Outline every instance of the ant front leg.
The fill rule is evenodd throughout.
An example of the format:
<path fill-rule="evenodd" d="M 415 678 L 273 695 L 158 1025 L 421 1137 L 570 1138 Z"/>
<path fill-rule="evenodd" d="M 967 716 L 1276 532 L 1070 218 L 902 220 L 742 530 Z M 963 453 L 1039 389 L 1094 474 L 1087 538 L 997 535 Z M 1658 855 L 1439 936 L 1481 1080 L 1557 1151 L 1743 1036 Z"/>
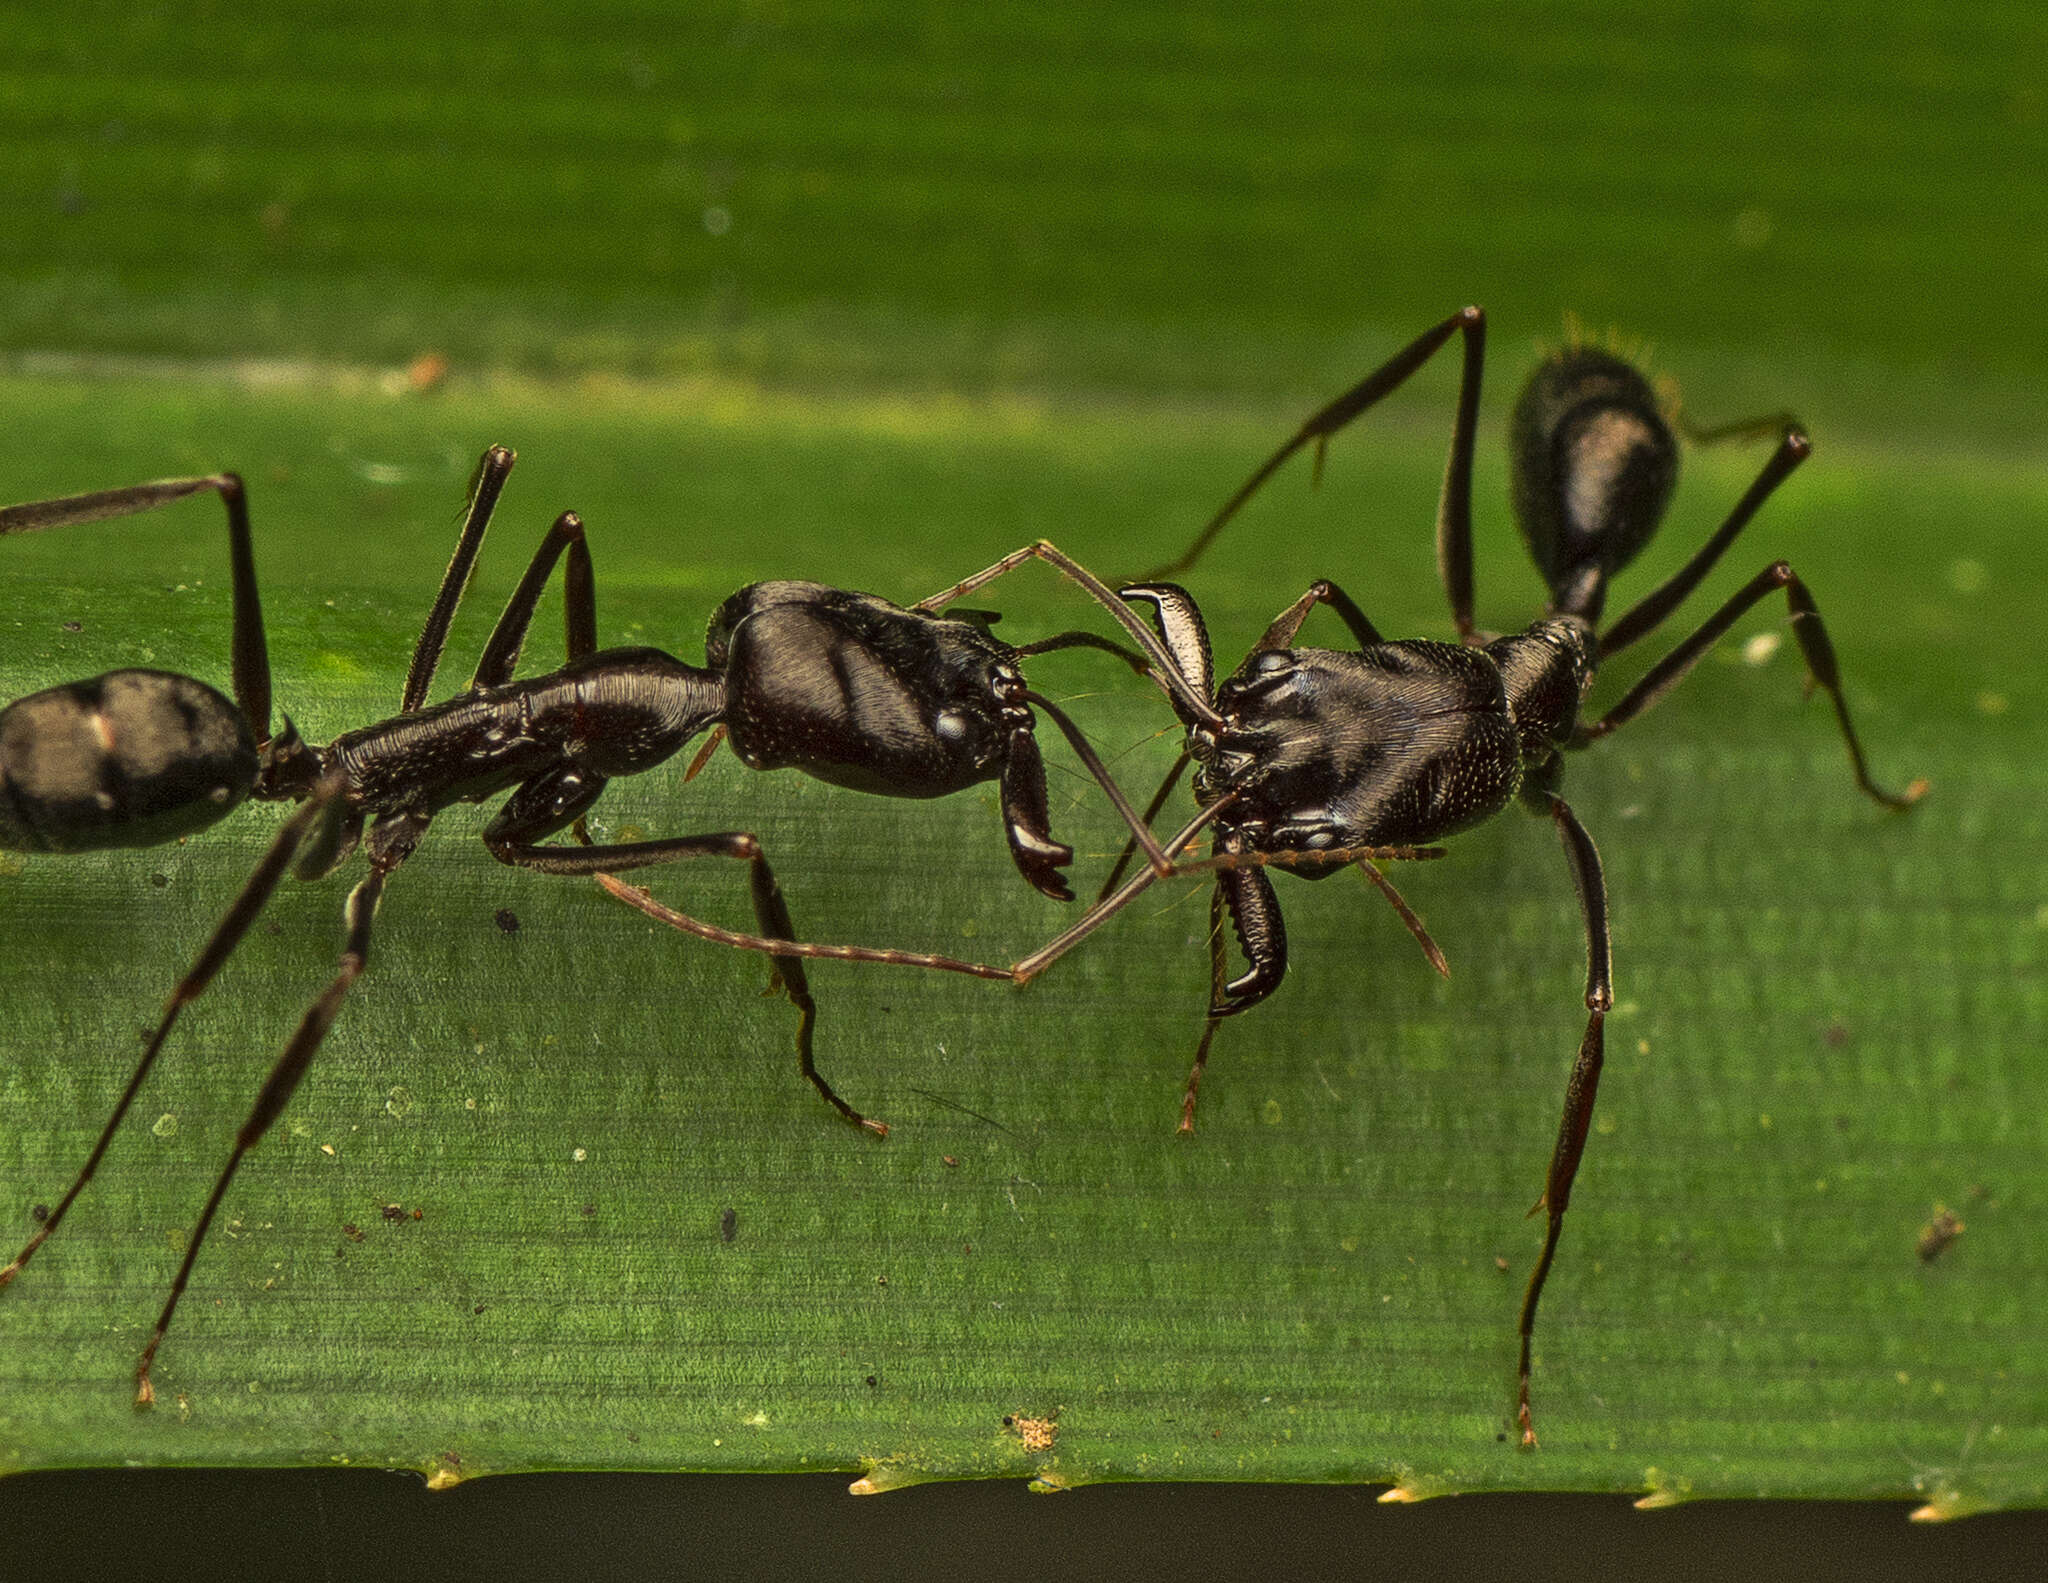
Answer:
<path fill-rule="evenodd" d="M 1446 958 L 1417 916 L 1374 860 L 1426 860 L 1443 856 L 1443 849 L 1402 847 L 1305 850 L 1269 853 L 1227 848 L 1208 858 L 1174 865 L 1176 876 L 1212 871 L 1218 878 L 1211 897 L 1212 986 L 1208 1017 L 1185 1092 L 1179 1132 L 1192 1134 L 1195 1099 L 1219 1021 L 1257 1006 L 1280 986 L 1287 967 L 1287 939 L 1277 896 L 1262 870 L 1271 867 L 1297 870 L 1355 865 L 1365 880 L 1382 894 L 1418 943 L 1428 961 L 1443 977 L 1450 977 Z M 1247 962 L 1247 972 L 1227 982 L 1227 954 L 1222 935 L 1222 918 L 1227 913 Z"/>
<path fill-rule="evenodd" d="M 139 514 L 205 490 L 217 492 L 226 507 L 230 542 L 233 622 L 231 670 L 235 699 L 257 745 L 269 742 L 272 700 L 267 644 L 254 566 L 249 514 L 244 484 L 237 474 L 223 473 L 204 477 L 159 480 L 135 486 L 58 498 L 0 509 L 0 535 L 71 526 Z"/>
<path fill-rule="evenodd" d="M 1224 889 L 1220 880 L 1211 887 L 1208 941 L 1210 960 L 1210 1000 L 1203 1030 L 1184 1090 L 1182 1110 L 1178 1133 L 1191 1136 L 1194 1132 L 1194 1113 L 1200 1084 L 1218 1027 L 1226 1015 L 1225 1000 L 1229 961 L 1223 932 L 1225 908 Z"/>
<path fill-rule="evenodd" d="M 1102 606 L 1134 641 L 1147 663 L 1148 674 L 1167 695 L 1184 723 L 1191 717 L 1217 728 L 1222 724 L 1202 689 L 1188 678 L 1156 634 L 1099 578 L 1048 541 L 1040 540 L 1008 554 L 980 572 L 910 607 L 915 612 L 934 613 L 1031 561 L 1040 560 L 1050 564 Z M 1064 640 L 1060 646 L 1074 646 Z"/>
<path fill-rule="evenodd" d="M 721 944 L 748 945 L 757 939 L 798 945 L 793 922 L 777 880 L 756 836 L 748 832 L 726 832 L 642 842 L 555 847 L 537 844 L 580 819 L 605 788 L 606 780 L 571 765 L 521 786 L 484 833 L 485 842 L 500 862 L 553 875 L 598 877 L 613 893 L 631 901 L 636 894 L 612 880 L 608 873 L 708 857 L 747 861 L 758 937 L 737 934 L 676 914 L 659 920 Z M 800 1070 L 822 1097 L 850 1122 L 884 1137 L 888 1125 L 862 1114 L 839 1096 L 815 1066 L 812 1037 L 818 1011 L 800 958 L 775 953 L 768 992 L 784 991 L 800 1016 L 796 1038 Z"/>
<path fill-rule="evenodd" d="M 1604 1018 L 1613 1005 L 1612 962 L 1604 881 L 1596 846 L 1569 806 L 1553 793 L 1541 792 L 1565 847 L 1585 923 L 1588 957 L 1585 1002 L 1589 1012 L 1587 1027 L 1570 1074 L 1560 1127 L 1543 1193 L 1529 1214 L 1547 1210 L 1547 1228 L 1540 1256 L 1527 1287 L 1519 1321 L 1518 1420 L 1524 1450 L 1537 1447 L 1530 1402 L 1532 1337 L 1538 1306 L 1556 1252 L 1570 1196 L 1591 1123 L 1604 1057 Z"/>
<path fill-rule="evenodd" d="M 1219 870 L 1211 893 L 1209 943 L 1211 970 L 1211 994 L 1203 1032 L 1185 1087 L 1178 1133 L 1192 1136 L 1198 1091 L 1220 1021 L 1250 1009 L 1272 995 L 1284 978 L 1287 965 L 1286 933 L 1278 901 L 1266 876 L 1255 870 Z M 1228 978 L 1228 953 L 1222 930 L 1226 913 L 1248 962 L 1247 971 L 1234 980 Z"/>
<path fill-rule="evenodd" d="M 1340 617 L 1361 649 L 1380 644 L 1383 640 L 1377 629 L 1357 604 L 1335 584 L 1326 580 L 1319 580 L 1273 622 L 1252 649 L 1253 653 L 1291 648 L 1295 637 L 1310 612 L 1318 605 L 1327 605 Z"/>
<path fill-rule="evenodd" d="M 677 912 L 610 873 L 596 873 L 597 882 L 612 895 L 660 924 L 714 943 L 769 954 L 788 967 L 806 959 L 852 961 L 935 970 L 1021 985 L 1036 978 L 1149 888 L 1160 876 L 1146 867 L 1045 946 L 1007 966 L 893 949 L 796 941 L 785 909 L 763 908 L 759 884 L 756 891 L 757 917 L 766 912 L 758 936 L 729 930 Z M 590 859 L 614 858 L 613 866 L 629 867 L 706 855 L 759 859 L 759 849 L 751 836 L 733 834 L 581 850 L 527 846 L 505 859 L 548 872 L 570 874 L 591 872 Z M 1182 851 L 1227 805 L 1221 802 L 1197 814 L 1164 848 L 1169 857 Z M 806 1075 L 842 1113 L 877 1132 L 885 1129 L 850 1110 L 823 1083 L 813 1067 L 805 1066 Z M 808 1054 L 808 1019 L 800 1035 L 800 1054 Z"/>
<path fill-rule="evenodd" d="M 1768 566 L 1687 639 L 1657 664 L 1602 718 L 1580 727 L 1570 745 L 1581 748 L 1619 728 L 1651 707 L 1680 682 L 1712 645 L 1754 604 L 1781 588 L 1787 597 L 1789 618 L 1813 682 L 1828 693 L 1844 739 L 1859 789 L 1883 806 L 1897 811 L 1911 806 L 1928 791 L 1928 781 L 1916 778 L 1899 794 L 1887 793 L 1872 780 L 1844 698 L 1835 652 L 1812 596 L 1788 563 L 1781 560 Z"/>

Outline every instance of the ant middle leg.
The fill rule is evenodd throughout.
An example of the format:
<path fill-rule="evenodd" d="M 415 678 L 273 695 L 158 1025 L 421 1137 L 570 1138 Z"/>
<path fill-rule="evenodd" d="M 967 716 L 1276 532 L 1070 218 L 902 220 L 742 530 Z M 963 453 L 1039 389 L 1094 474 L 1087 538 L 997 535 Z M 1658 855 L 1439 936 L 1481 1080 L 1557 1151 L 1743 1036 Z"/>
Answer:
<path fill-rule="evenodd" d="M 1357 604 L 1337 585 L 1327 580 L 1318 580 L 1271 624 L 1252 649 L 1253 653 L 1292 648 L 1295 636 L 1311 611 L 1318 605 L 1327 605 L 1339 616 L 1361 649 L 1380 644 L 1383 640 L 1377 629 Z"/>
<path fill-rule="evenodd" d="M 596 620 L 593 566 L 581 518 L 571 510 L 559 514 L 534 555 L 488 639 L 470 683 L 472 692 L 510 683 L 538 603 L 558 561 L 566 550 L 564 614 L 567 658 L 573 662 L 596 651 Z"/>
<path fill-rule="evenodd" d="M 1569 1077 L 1560 1126 L 1543 1193 L 1529 1213 L 1548 1212 L 1543 1246 L 1526 1290 L 1519 1321 L 1518 1418 L 1523 1450 L 1537 1447 L 1530 1402 L 1533 1332 L 1538 1307 L 1557 1249 L 1570 1196 L 1589 1131 L 1604 1060 L 1604 1018 L 1613 1005 L 1612 960 L 1604 880 L 1597 850 L 1590 836 L 1562 798 L 1542 790 L 1531 801 L 1547 805 L 1570 861 L 1586 930 L 1588 961 L 1585 1001 L 1589 1013 L 1587 1026 Z"/>
<path fill-rule="evenodd" d="M 1287 942 L 1282 912 L 1263 869 L 1355 866 L 1369 885 L 1376 888 L 1397 913 L 1433 967 L 1446 978 L 1450 975 L 1445 957 L 1421 921 L 1377 865 L 1376 859 L 1421 860 L 1443 856 L 1442 848 L 1379 848 L 1268 853 L 1230 850 L 1175 866 L 1176 875 L 1213 871 L 1218 878 L 1211 895 L 1211 994 L 1204 1029 L 1185 1089 L 1179 1132 L 1191 1135 L 1197 1094 L 1219 1023 L 1258 1005 L 1279 987 L 1287 966 Z M 1221 925 L 1227 915 L 1249 966 L 1235 981 L 1228 978 L 1228 953 Z"/>
<path fill-rule="evenodd" d="M 573 793 L 564 784 L 545 817 L 537 813 L 546 794 L 537 783 L 531 794 L 523 787 L 485 835 L 495 856 L 509 864 L 561 876 L 594 876 L 609 893 L 659 923 L 716 944 L 761 952 L 775 958 L 769 990 L 784 990 L 799 1013 L 797 1044 L 801 1072 L 822 1097 L 850 1122 L 886 1137 L 888 1125 L 859 1111 L 843 1099 L 816 1068 L 813 1044 L 817 1010 L 802 963 L 807 959 L 851 961 L 922 968 L 1021 984 L 1038 975 L 1161 877 L 1145 868 L 1114 895 L 1103 899 L 1047 946 L 1008 966 L 884 948 L 799 941 L 777 878 L 756 836 L 749 832 L 725 832 L 641 842 L 571 848 L 538 845 L 595 801 L 604 783 L 586 776 Z M 698 858 L 717 857 L 747 861 L 758 935 L 726 929 L 671 909 L 610 873 Z M 1221 809 L 1204 810 L 1163 849 L 1170 862 Z"/>
<path fill-rule="evenodd" d="M 1579 727 L 1570 745 L 1578 749 L 1604 737 L 1650 708 L 1675 686 L 1745 611 L 1777 589 L 1785 591 L 1790 621 L 1812 681 L 1828 693 L 1848 751 L 1858 787 L 1879 804 L 1897 811 L 1911 806 L 1927 793 L 1928 781 L 1915 778 L 1902 793 L 1889 793 L 1873 782 L 1842 691 L 1838 662 L 1821 616 L 1807 588 L 1787 562 L 1780 560 L 1765 568 L 1696 631 L 1661 660 L 1599 720 Z"/>
<path fill-rule="evenodd" d="M 935 970 L 1021 985 L 1030 982 L 1131 903 L 1160 877 L 1150 868 L 1142 869 L 1113 894 L 1098 901 L 1087 913 L 1044 946 L 1011 964 L 999 965 L 934 954 L 873 947 L 798 941 L 755 838 L 743 832 L 586 850 L 529 846 L 507 860 L 558 874 L 588 873 L 600 866 L 624 868 L 706 855 L 745 858 L 757 865 L 755 896 L 759 935 L 730 930 L 678 912 L 608 872 L 594 873 L 600 885 L 616 898 L 663 925 L 716 944 L 768 954 L 787 967 L 810 959 L 859 962 Z M 1225 807 L 1220 803 L 1201 811 L 1164 846 L 1170 857 L 1184 850 Z M 842 1114 L 877 1132 L 887 1130 L 844 1105 L 809 1064 L 804 1073 Z M 809 1014 L 800 1031 L 800 1054 L 808 1054 Z"/>
<path fill-rule="evenodd" d="M 1656 629 L 1695 589 L 1775 490 L 1811 453 L 1811 441 L 1796 424 L 1787 424 L 1771 457 L 1720 526 L 1683 566 L 1633 606 L 1598 636 L 1598 653 L 1603 662 Z"/>

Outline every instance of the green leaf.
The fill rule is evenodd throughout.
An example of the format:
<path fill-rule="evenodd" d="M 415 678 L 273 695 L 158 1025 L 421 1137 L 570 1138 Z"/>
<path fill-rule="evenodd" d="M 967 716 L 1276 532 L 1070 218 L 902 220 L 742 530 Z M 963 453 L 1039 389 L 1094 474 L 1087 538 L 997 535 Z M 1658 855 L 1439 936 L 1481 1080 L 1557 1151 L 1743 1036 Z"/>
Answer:
<path fill-rule="evenodd" d="M 1857 797 L 1825 708 L 1802 704 L 1794 647 L 1744 663 L 1783 612 L 1760 612 L 1656 712 L 1572 766 L 1570 790 L 1608 865 L 1620 996 L 1598 1117 L 1537 1336 L 1538 1455 L 1511 1444 L 1515 1314 L 1541 1224 L 1529 1222 L 1582 1017 L 1583 950 L 1567 871 L 1548 827 L 1511 814 L 1397 878 L 1452 959 L 1446 985 L 1362 886 L 1282 881 L 1296 963 L 1284 992 L 1219 1036 L 1194 1139 L 1172 1135 L 1205 992 L 1205 891 L 1172 882 L 1026 991 L 892 969 L 819 963 L 820 1062 L 847 1096 L 895 1125 L 880 1143 L 836 1120 L 794 1072 L 789 1007 L 762 996 L 763 962 L 661 932 L 590 888 L 495 866 L 456 808 L 388 890 L 370 966 L 296 1100 L 241 1173 L 157 1369 L 159 1409 L 136 1415 L 125 1382 L 195 1213 L 267 1065 L 335 960 L 342 885 L 287 886 L 210 993 L 190 1011 L 90 1193 L 0 1303 L 0 1454 L 11 1464 L 357 1461 L 465 1473 L 554 1466 L 865 1468 L 871 1487 L 946 1476 L 1393 1479 L 1412 1494 L 1523 1486 L 1791 1494 L 1920 1493 L 1958 1505 L 2043 1499 L 2040 1198 L 2043 899 L 2039 675 L 1998 661 L 2022 636 L 2002 599 L 2042 492 L 2024 469 L 1850 457 L 1803 471 L 1731 557 L 1735 569 L 1789 552 L 1829 619 L 1879 776 L 1934 780 L 1923 808 L 1890 818 Z M 442 679 L 453 688 L 546 520 L 571 504 L 591 523 L 603 637 L 699 653 L 693 634 L 722 595 L 754 576 L 805 574 L 911 599 L 1045 531 L 1112 576 L 1169 551 L 1285 424 L 1245 417 L 729 394 L 650 415 L 641 395 L 385 397 L 199 380 L 0 384 L 18 454 L 5 485 L 17 497 L 235 459 L 249 476 L 282 706 L 315 741 L 389 710 L 448 544 L 470 454 L 492 437 L 523 449 Z M 80 1162 L 158 1006 L 277 822 L 255 807 L 182 847 L 6 864 L 0 1174 L 17 1238 Z M 676 766 L 613 787 L 598 811 L 608 833 L 757 829 L 809 936 L 1014 959 L 1068 917 L 1016 882 L 989 796 L 892 804 L 722 759 L 687 789 Z M 219 523 L 204 499 L 154 517 L 9 542 L 10 692 L 133 662 L 224 677 L 227 605 Z M 1385 631 L 1443 633 L 1427 535 L 1441 437 L 1364 429 L 1341 440 L 1320 492 L 1285 474 L 1198 575 L 1222 655 L 1238 654 L 1314 566 L 1343 575 Z M 1108 659 L 1081 653 L 1036 662 L 1137 789 L 1171 758 L 1166 710 Z M 1492 435 L 1480 475 L 1482 618 L 1526 620 L 1536 588 L 1507 527 Z M 1748 479 L 1755 456 L 1698 454 L 1641 586 L 1695 545 Z M 743 927 L 742 877 L 707 863 L 653 874 L 658 895 Z M 1118 839 L 1098 793 L 1057 769 L 1056 820 L 1098 874 Z M 1093 618 L 1039 569 L 998 584 L 1007 632 Z M 1914 1248 L 1939 1203 L 1968 1229 L 1933 1263 Z M 1056 1422 L 1050 1449 L 1026 1446 L 1022 1419 Z"/>
<path fill-rule="evenodd" d="M 1464 301 L 1491 311 L 1490 426 L 1562 311 L 1648 337 L 1702 421 L 1792 407 L 1819 443 L 1668 638 L 1774 556 L 1791 557 L 1824 610 L 1879 777 L 1933 780 L 1924 806 L 1890 819 L 1853 792 L 1836 733 L 1766 605 L 1666 703 L 1573 766 L 1568 789 L 1607 862 L 1620 996 L 1598 1116 L 1536 1342 L 1540 1453 L 1513 1448 L 1514 1324 L 1567 1066 L 1583 1023 L 1581 930 L 1553 832 L 1510 814 L 1397 878 L 1453 962 L 1445 985 L 1361 886 L 1281 880 L 1295 963 L 1283 993 L 1218 1036 L 1195 1139 L 1172 1135 L 1206 992 L 1204 888 L 1168 883 L 1028 990 L 823 963 L 819 1059 L 847 1096 L 896 1125 L 886 1143 L 856 1136 L 801 1082 L 762 961 L 663 933 L 594 890 L 497 866 L 457 808 L 391 883 L 368 971 L 290 1109 L 236 1181 L 139 1418 L 125 1384 L 191 1225 L 258 1084 L 339 951 L 342 885 L 287 886 L 175 1039 L 87 1197 L 0 1304 L 0 1464 L 368 1462 L 462 1473 L 548 1466 L 864 1468 L 871 1488 L 940 1476 L 1395 1479 L 1409 1495 L 1520 1485 L 1710 1495 L 1919 1494 L 1944 1515 L 2048 1494 L 2043 1022 L 2042 342 L 2042 32 L 2017 2 L 1942 13 L 1499 8 L 1065 12 L 808 4 L 365 7 L 266 6 L 0 7 L 1 499 L 238 466 L 250 479 L 280 702 L 315 741 L 389 713 L 483 444 L 523 453 L 442 679 L 453 690 L 548 519 L 572 505 L 592 523 L 603 637 L 696 653 L 705 616 L 749 579 L 800 576 L 914 599 L 1042 534 L 1113 575 L 1169 554 L 1305 411 Z M 19 1244 L 83 1159 L 156 1011 L 277 825 L 258 807 L 181 846 L 60 861 L 0 855 L 0 1223 Z M 901 805 L 744 770 L 728 754 L 688 787 L 674 765 L 606 793 L 609 831 L 759 830 L 807 935 L 1014 959 L 1071 916 L 1018 884 L 986 795 Z M 1455 378 L 1448 358 L 1334 447 L 1324 488 L 1285 473 L 1190 578 L 1229 657 L 1313 577 L 1340 578 L 1385 632 L 1448 635 L 1428 538 Z M 226 559 L 214 507 L 198 501 L 149 519 L 9 541 L 0 578 L 0 697 L 130 664 L 226 679 Z M 1166 710 L 1100 655 L 1034 665 L 1141 792 L 1172 756 Z M 1485 427 L 1478 470 L 1480 619 L 1518 626 L 1540 593 L 1507 522 L 1499 433 Z M 1693 454 L 1670 524 L 1622 593 L 1680 564 L 1755 473 L 1754 452 Z M 1056 747 L 1056 824 L 1099 874 L 1120 834 Z M 998 585 L 1008 634 L 1097 619 L 1040 569 Z M 676 905 L 743 926 L 740 876 L 703 864 L 651 876 Z M 1930 1263 L 1915 1246 L 1944 1205 L 1967 1229 Z"/>

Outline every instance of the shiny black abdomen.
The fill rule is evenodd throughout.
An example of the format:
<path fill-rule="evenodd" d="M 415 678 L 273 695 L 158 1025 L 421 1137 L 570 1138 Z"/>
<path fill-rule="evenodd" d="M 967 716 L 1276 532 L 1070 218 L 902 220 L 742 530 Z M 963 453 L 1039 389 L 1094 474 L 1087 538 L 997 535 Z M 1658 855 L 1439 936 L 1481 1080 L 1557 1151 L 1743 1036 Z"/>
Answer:
<path fill-rule="evenodd" d="M 0 849 L 63 852 L 160 845 L 205 828 L 231 812 L 253 789 L 259 766 L 258 750 L 239 708 L 221 693 L 193 677 L 133 668 L 65 684 L 22 698 L 0 711 Z"/>
<path fill-rule="evenodd" d="M 1654 535 L 1675 488 L 1679 465 L 1678 446 L 1649 383 L 1631 363 L 1597 347 L 1577 345 L 1556 352 L 1537 369 L 1519 398 L 1510 423 L 1512 503 L 1521 533 L 1559 608 L 1597 622 L 1606 581 L 1632 560 Z"/>

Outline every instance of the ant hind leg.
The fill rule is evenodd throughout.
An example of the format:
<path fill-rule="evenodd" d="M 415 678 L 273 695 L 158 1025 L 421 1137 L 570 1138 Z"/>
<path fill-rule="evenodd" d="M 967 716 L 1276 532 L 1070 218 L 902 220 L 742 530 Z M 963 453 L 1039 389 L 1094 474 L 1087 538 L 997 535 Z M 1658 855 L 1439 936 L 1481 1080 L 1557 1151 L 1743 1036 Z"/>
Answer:
<path fill-rule="evenodd" d="M 154 1403 L 151 1369 L 187 1286 L 210 1227 L 246 1153 L 268 1132 L 292 1097 L 338 1015 L 348 991 L 367 964 L 374 917 L 387 875 L 410 855 L 427 826 L 427 817 L 410 816 L 379 820 L 370 831 L 370 872 L 350 893 L 345 908 L 347 939 L 334 978 L 306 1011 L 298 1027 L 265 1080 L 197 1221 L 165 1302 L 138 1364 L 136 1405 L 145 1409 Z"/>
<path fill-rule="evenodd" d="M 1838 662 L 1821 616 L 1808 590 L 1788 563 L 1781 559 L 1763 570 L 1685 641 L 1659 662 L 1599 720 L 1580 726 L 1571 745 L 1581 748 L 1619 728 L 1651 707 L 1680 682 L 1699 660 L 1742 614 L 1773 591 L 1783 589 L 1787 599 L 1789 617 L 1812 681 L 1828 694 L 1849 754 L 1857 784 L 1863 792 L 1888 809 L 1902 810 L 1915 804 L 1928 791 L 1928 781 L 1918 777 L 1899 793 L 1887 792 L 1872 780 L 1842 690 Z"/>
<path fill-rule="evenodd" d="M 173 990 L 133 1072 L 88 1157 L 67 1191 L 13 1260 L 0 1269 L 0 1288 L 7 1286 L 62 1223 L 66 1213 L 91 1180 L 185 1006 L 204 992 L 266 905 L 278 882 L 303 846 L 323 846 L 335 840 L 333 829 L 346 812 L 339 798 L 341 783 L 338 778 L 324 782 L 278 831 L 272 843 L 194 963 Z"/>
<path fill-rule="evenodd" d="M 139 514 L 206 490 L 216 491 L 225 505 L 229 528 L 233 606 L 231 671 L 236 701 L 258 745 L 271 740 L 272 687 L 266 639 L 254 566 L 249 513 L 243 480 L 232 472 L 201 477 L 165 479 L 137 485 L 28 503 L 0 509 L 0 535 L 47 530 Z"/>

